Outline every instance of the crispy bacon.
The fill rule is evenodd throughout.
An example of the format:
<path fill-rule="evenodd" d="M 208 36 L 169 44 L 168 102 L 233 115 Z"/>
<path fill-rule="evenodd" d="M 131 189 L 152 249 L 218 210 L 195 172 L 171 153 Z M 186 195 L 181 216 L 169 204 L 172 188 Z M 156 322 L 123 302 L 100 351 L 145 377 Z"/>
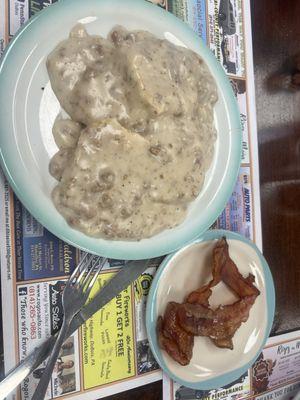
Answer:
<path fill-rule="evenodd" d="M 232 338 L 227 338 L 223 339 L 211 339 L 212 341 L 217 347 L 222 348 L 226 348 L 232 350 L 233 350 L 233 343 Z"/>
<path fill-rule="evenodd" d="M 209 298 L 212 293 L 211 288 L 217 285 L 221 280 L 221 273 L 224 266 L 226 262 L 226 255 L 224 255 L 223 244 L 219 241 L 218 241 L 213 251 L 213 267 L 212 274 L 213 278 L 208 284 L 190 293 L 186 298 L 186 302 L 193 304 L 200 304 L 204 305 L 209 306 Z"/>
<path fill-rule="evenodd" d="M 193 348 L 194 344 L 194 336 L 190 334 L 183 329 L 178 322 L 177 311 L 180 304 L 174 302 L 170 302 L 167 306 L 163 320 L 162 316 L 158 318 L 157 327 L 158 339 L 160 347 L 166 351 L 172 358 L 182 365 L 188 365 L 192 357 Z"/>
<path fill-rule="evenodd" d="M 260 293 L 258 289 L 254 285 L 255 277 L 250 273 L 246 279 L 239 272 L 237 267 L 229 255 L 228 244 L 225 238 L 222 238 L 219 242 L 222 247 L 222 252 L 225 260 L 226 260 L 221 270 L 221 279 L 238 297 L 243 298 L 249 296 L 253 296 L 257 297 Z"/>
<path fill-rule="evenodd" d="M 177 312 L 179 322 L 182 328 L 187 332 L 196 336 L 206 336 L 216 340 L 223 339 L 231 339 L 234 335 L 237 329 L 240 327 L 241 323 L 247 321 L 249 316 L 249 312 L 255 300 L 255 296 L 248 296 L 230 305 L 220 306 L 215 310 L 211 309 L 199 304 L 193 304 L 185 303 L 181 305 Z"/>
<path fill-rule="evenodd" d="M 212 292 L 210 288 L 210 284 L 206 285 L 206 286 L 195 291 L 190 293 L 187 297 L 186 301 L 191 304 L 200 304 L 204 306 L 209 307 L 209 297 L 211 296 Z"/>
<path fill-rule="evenodd" d="M 247 321 L 250 310 L 260 292 L 254 285 L 255 280 L 254 276 L 250 273 L 246 279 L 239 272 L 237 267 L 230 257 L 226 238 L 222 238 L 217 243 L 213 251 L 213 258 L 212 279 L 209 283 L 198 289 L 190 293 L 187 297 L 185 303 L 181 304 L 172 302 L 168 304 L 164 317 L 159 317 L 157 328 L 160 346 L 167 351 L 169 355 L 182 365 L 189 364 L 192 354 L 194 340 L 194 336 L 208 336 L 217 347 L 224 348 L 233 349 L 233 343 L 232 339 L 235 333 L 242 323 Z M 211 309 L 209 305 L 209 299 L 212 293 L 211 288 L 217 285 L 222 280 L 233 292 L 239 299 L 235 303 L 228 305 L 222 305 L 215 309 Z"/>

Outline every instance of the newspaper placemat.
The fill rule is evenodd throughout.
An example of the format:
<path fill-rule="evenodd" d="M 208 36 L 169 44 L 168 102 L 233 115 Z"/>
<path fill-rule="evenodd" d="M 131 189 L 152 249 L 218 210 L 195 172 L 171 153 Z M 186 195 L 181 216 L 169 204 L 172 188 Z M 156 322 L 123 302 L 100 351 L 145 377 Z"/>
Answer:
<path fill-rule="evenodd" d="M 203 400 L 234 400 L 238 399 L 261 400 L 290 400 L 296 397 L 300 398 L 300 331 L 296 331 L 291 333 L 269 338 L 265 347 L 252 368 L 234 382 L 218 389 L 202 391 L 186 388 L 172 381 L 166 376 L 163 377 L 163 400 L 192 400 L 196 399 Z"/>
<path fill-rule="evenodd" d="M 79 254 L 77 250 L 52 235 L 33 218 L 18 200 L 1 173 L 0 186 L 0 205 L 1 267 L 3 330 L 5 370 L 9 370 L 46 337 L 55 331 L 60 324 L 62 313 L 59 293 L 63 290 L 65 280 L 78 261 Z M 153 265 L 141 278 L 92 318 L 65 343 L 55 369 L 47 397 L 94 399 L 142 385 L 161 379 L 161 374 L 149 348 L 144 321 L 146 296 L 157 266 Z M 240 172 L 232 197 L 221 215 L 213 226 L 238 232 L 251 239 L 261 248 L 261 231 L 258 164 L 251 33 L 249 0 L 151 0 L 156 4 L 186 21 L 208 45 L 223 66 L 229 77 L 239 105 L 243 130 L 243 156 Z M 0 0 L 0 55 L 11 38 L 30 16 L 55 2 L 55 0 Z M 30 399 L 43 370 L 43 364 L 22 385 L 10 398 L 15 399 Z M 99 286 L 120 268 L 124 267 L 124 261 L 109 260 L 98 281 Z"/>

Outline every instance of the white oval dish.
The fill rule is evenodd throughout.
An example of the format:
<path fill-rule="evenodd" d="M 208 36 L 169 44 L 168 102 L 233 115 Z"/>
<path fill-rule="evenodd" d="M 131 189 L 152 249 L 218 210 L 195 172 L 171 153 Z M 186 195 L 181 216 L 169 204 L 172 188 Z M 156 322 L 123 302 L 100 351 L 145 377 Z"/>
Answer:
<path fill-rule="evenodd" d="M 153 354 L 164 371 L 176 381 L 185 386 L 196 389 L 206 389 L 219 388 L 239 378 L 252 364 L 258 356 L 268 337 L 273 322 L 275 303 L 275 297 L 273 281 L 269 268 L 263 256 L 254 244 L 237 234 L 227 231 L 213 230 L 207 232 L 198 240 L 166 258 L 159 268 L 153 280 L 148 298 L 146 316 L 146 323 L 148 336 Z M 176 362 L 164 351 L 159 348 L 157 340 L 156 323 L 158 316 L 164 314 L 167 303 L 171 301 L 182 302 L 189 293 L 210 281 L 212 264 L 212 251 L 217 239 L 223 236 L 227 237 L 230 255 L 241 273 L 245 276 L 251 273 L 255 276 L 255 284 L 261 292 L 250 311 L 249 319 L 238 329 L 233 339 L 234 350 L 220 349 L 213 345 L 209 338 L 203 337 L 195 337 L 193 356 L 189 365 L 182 366 Z M 236 299 L 224 284 L 220 283 L 213 290 L 213 294 L 210 300 L 211 305 L 230 304 Z"/>

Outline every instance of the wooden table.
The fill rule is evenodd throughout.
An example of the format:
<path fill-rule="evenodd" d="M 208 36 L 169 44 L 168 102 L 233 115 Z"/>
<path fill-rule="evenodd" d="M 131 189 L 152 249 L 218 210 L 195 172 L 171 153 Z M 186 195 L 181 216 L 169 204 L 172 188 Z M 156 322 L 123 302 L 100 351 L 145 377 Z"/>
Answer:
<path fill-rule="evenodd" d="M 263 250 L 272 271 L 276 288 L 276 314 L 272 334 L 278 334 L 300 328 L 300 92 L 293 92 L 280 90 L 275 91 L 270 88 L 270 78 L 282 72 L 289 73 L 294 73 L 293 57 L 300 52 L 300 0 L 252 0 L 252 23 L 256 88 L 256 95 L 260 168 Z M 106 398 L 112 400 L 155 400 L 162 399 L 162 387 L 160 382 L 120 394 Z"/>

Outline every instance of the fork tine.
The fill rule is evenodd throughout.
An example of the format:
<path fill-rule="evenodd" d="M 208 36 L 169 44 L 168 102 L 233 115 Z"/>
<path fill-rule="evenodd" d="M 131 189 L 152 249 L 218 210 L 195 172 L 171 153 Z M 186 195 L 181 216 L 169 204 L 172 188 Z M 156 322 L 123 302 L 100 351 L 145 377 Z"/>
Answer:
<path fill-rule="evenodd" d="M 74 270 L 69 279 L 69 282 L 72 282 L 75 278 L 78 272 L 80 271 L 81 267 L 85 261 L 88 255 L 88 253 L 85 253 L 84 255 L 77 266 Z"/>
<path fill-rule="evenodd" d="M 91 262 L 92 265 L 90 269 L 84 279 L 82 283 L 83 289 L 86 287 L 87 283 L 88 282 L 91 275 L 94 270 L 95 266 L 97 266 L 98 263 L 100 259 L 100 257 L 94 257 L 93 255 L 92 259 L 93 258 Z"/>
<path fill-rule="evenodd" d="M 77 284 L 81 284 L 82 279 L 86 280 L 85 279 L 84 276 L 88 270 L 91 265 L 93 265 L 93 262 L 94 256 L 92 255 L 91 254 L 88 260 L 84 265 L 78 277 L 74 283 Z"/>
<path fill-rule="evenodd" d="M 76 282 L 76 277 L 80 271 L 82 266 L 84 263 L 88 255 L 88 253 L 85 253 L 83 257 L 80 261 L 76 268 L 74 270 L 66 283 L 67 286 L 69 286 L 74 283 L 74 279 Z"/>
<path fill-rule="evenodd" d="M 95 272 L 93 277 L 88 285 L 87 290 L 90 290 L 93 286 L 100 272 L 103 268 L 106 262 L 106 258 L 102 259 Z"/>
<path fill-rule="evenodd" d="M 88 255 L 88 253 L 85 253 L 85 254 L 82 259 L 81 259 L 79 263 L 72 273 L 69 279 L 71 281 L 75 278 L 77 274 L 80 270 L 81 266 L 84 262 Z"/>
<path fill-rule="evenodd" d="M 91 280 L 85 285 L 86 287 L 84 293 L 84 298 L 87 300 L 96 281 L 99 274 L 103 268 L 107 260 L 106 258 L 102 258 L 99 265 L 98 264 L 97 266 L 98 262 L 95 262 L 93 269 L 95 268 L 95 271 L 93 276 Z M 97 261 L 99 261 L 98 259 Z M 100 257 L 99 258 L 100 260 Z"/>

